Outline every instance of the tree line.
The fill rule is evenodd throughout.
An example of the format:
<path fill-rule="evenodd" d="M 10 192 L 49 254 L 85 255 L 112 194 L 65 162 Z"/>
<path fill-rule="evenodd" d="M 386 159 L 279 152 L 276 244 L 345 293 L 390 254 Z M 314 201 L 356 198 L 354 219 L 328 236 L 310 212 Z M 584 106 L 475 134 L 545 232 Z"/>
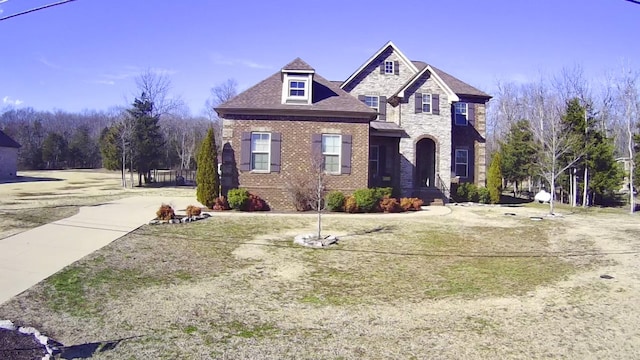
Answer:
<path fill-rule="evenodd" d="M 203 116 L 191 116 L 180 98 L 168 96 L 172 85 L 166 76 L 147 71 L 136 78 L 136 90 L 139 94 L 129 106 L 115 107 L 106 111 L 86 111 L 79 113 L 60 111 L 37 111 L 31 108 L 7 108 L 0 112 L 0 129 L 22 145 L 18 155 L 18 169 L 25 170 L 82 168 L 103 168 L 122 171 L 123 187 L 126 183 L 125 173 L 130 173 L 133 182 L 133 173 L 138 172 L 138 185 L 150 181 L 150 170 L 155 169 L 195 169 L 198 150 L 206 135 L 209 128 L 214 128 L 218 134 L 221 126 L 212 108 L 236 95 L 237 82 L 229 80 L 211 89 L 211 95 L 205 105 L 207 109 Z"/>
<path fill-rule="evenodd" d="M 526 184 L 528 191 L 545 189 L 552 194 L 551 213 L 554 201 L 561 201 L 575 206 L 604 205 L 613 204 L 620 200 L 620 195 L 625 192 L 632 212 L 634 208 L 633 188 L 630 184 L 639 186 L 638 167 L 640 160 L 637 152 L 640 139 L 640 75 L 636 72 L 624 70 L 615 76 L 611 75 L 598 82 L 588 81 L 580 67 L 568 68 L 553 76 L 542 76 L 538 81 L 527 83 L 498 83 L 498 90 L 488 108 L 488 148 L 493 160 L 500 162 L 500 175 L 517 196 L 522 189 L 522 184 Z"/>

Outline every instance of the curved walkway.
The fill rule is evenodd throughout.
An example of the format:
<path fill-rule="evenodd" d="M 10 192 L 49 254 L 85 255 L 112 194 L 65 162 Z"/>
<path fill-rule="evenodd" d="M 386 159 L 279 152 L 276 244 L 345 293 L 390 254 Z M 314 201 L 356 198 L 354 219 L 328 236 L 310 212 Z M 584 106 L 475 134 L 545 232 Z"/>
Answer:
<path fill-rule="evenodd" d="M 151 196 L 135 196 L 92 206 L 82 207 L 77 215 L 50 223 L 0 240 L 0 304 L 54 274 L 66 266 L 107 245 L 117 239 L 145 224 L 154 217 L 156 211 L 162 203 L 170 204 L 176 209 L 184 209 L 188 205 L 198 205 L 196 199 L 185 197 L 172 198 Z"/>

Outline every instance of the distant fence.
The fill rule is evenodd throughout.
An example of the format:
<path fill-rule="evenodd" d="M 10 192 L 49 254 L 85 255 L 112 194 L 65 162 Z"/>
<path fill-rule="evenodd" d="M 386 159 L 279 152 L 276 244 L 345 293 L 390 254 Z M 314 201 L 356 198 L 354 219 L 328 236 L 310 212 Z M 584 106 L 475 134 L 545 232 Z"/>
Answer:
<path fill-rule="evenodd" d="M 181 170 L 170 170 L 156 169 L 151 171 L 153 182 L 159 185 L 170 186 L 196 186 L 196 170 L 189 170 L 185 169 Z"/>

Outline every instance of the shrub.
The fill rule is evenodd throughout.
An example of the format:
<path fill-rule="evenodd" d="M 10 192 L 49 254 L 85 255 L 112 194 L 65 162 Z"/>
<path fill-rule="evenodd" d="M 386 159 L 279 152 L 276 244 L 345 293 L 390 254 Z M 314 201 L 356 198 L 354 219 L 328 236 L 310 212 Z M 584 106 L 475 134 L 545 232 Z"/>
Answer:
<path fill-rule="evenodd" d="M 299 173 L 288 179 L 285 185 L 287 194 L 297 211 L 306 211 L 312 209 L 311 203 L 314 196 L 314 192 L 312 180 L 307 173 Z"/>
<path fill-rule="evenodd" d="M 458 188 L 456 192 L 457 196 L 457 201 L 463 201 L 478 202 L 479 197 L 478 188 L 475 184 L 471 183 L 463 183 L 458 186 Z"/>
<path fill-rule="evenodd" d="M 393 188 L 389 187 L 381 187 L 379 188 L 373 188 L 375 198 L 379 201 L 386 197 L 389 198 L 392 198 Z"/>
<path fill-rule="evenodd" d="M 164 204 L 163 203 L 157 212 L 156 211 L 157 219 L 162 220 L 169 220 L 174 218 L 175 214 L 173 209 L 170 205 Z"/>
<path fill-rule="evenodd" d="M 270 209 L 267 203 L 262 199 L 258 196 L 250 193 L 249 196 L 248 200 L 243 210 L 250 211 L 266 211 L 270 210 Z"/>
<path fill-rule="evenodd" d="M 416 211 L 420 211 L 424 203 L 422 199 L 418 198 L 411 198 L 412 200 L 412 207 L 410 210 Z"/>
<path fill-rule="evenodd" d="M 397 199 L 389 197 L 390 196 L 384 196 L 380 201 L 380 209 L 386 213 L 394 213 L 402 211 L 402 209 Z"/>
<path fill-rule="evenodd" d="M 249 192 L 245 189 L 232 189 L 228 191 L 227 198 L 228 203 L 230 208 L 238 210 L 243 210 L 246 206 L 249 200 Z"/>
<path fill-rule="evenodd" d="M 417 211 L 421 210 L 421 207 L 424 203 L 422 199 L 418 198 L 401 198 L 400 201 L 400 208 L 404 211 Z"/>
<path fill-rule="evenodd" d="M 188 217 L 199 216 L 201 213 L 201 208 L 197 206 L 192 205 L 188 205 L 186 209 L 186 214 Z"/>
<path fill-rule="evenodd" d="M 327 194 L 325 200 L 326 204 L 326 208 L 330 211 L 336 212 L 344 210 L 345 202 L 345 197 L 343 193 L 339 191 L 332 191 Z"/>
<path fill-rule="evenodd" d="M 480 203 L 485 204 L 492 203 L 491 193 L 490 189 L 489 189 L 485 187 L 477 188 L 478 200 Z"/>
<path fill-rule="evenodd" d="M 354 192 L 353 196 L 355 199 L 358 210 L 362 212 L 371 212 L 375 210 L 379 199 L 375 198 L 376 192 L 374 189 L 359 189 Z"/>
<path fill-rule="evenodd" d="M 230 209 L 229 205 L 225 197 L 224 196 L 220 196 L 215 199 L 212 209 L 217 211 L 228 210 Z"/>
<path fill-rule="evenodd" d="M 345 198 L 344 207 L 344 211 L 348 213 L 355 213 L 359 211 L 356 200 L 355 200 L 354 196 L 348 196 Z"/>

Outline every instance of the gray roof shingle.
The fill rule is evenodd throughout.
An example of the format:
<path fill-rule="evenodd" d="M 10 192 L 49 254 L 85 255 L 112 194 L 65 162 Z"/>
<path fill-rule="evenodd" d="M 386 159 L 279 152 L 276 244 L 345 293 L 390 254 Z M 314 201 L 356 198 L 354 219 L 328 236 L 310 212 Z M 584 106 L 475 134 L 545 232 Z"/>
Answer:
<path fill-rule="evenodd" d="M 484 92 L 470 85 L 447 73 L 432 65 L 430 66 L 444 82 L 450 87 L 452 91 L 458 95 L 467 95 L 483 97 L 491 98 L 491 96 Z M 425 62 L 419 61 L 411 61 L 417 67 L 419 71 L 423 70 L 427 65 Z"/>
<path fill-rule="evenodd" d="M 350 94 L 343 90 L 339 86 L 317 74 L 313 75 L 312 104 L 282 104 L 282 94 L 283 80 L 282 73 L 279 71 L 228 101 L 218 106 L 215 110 L 221 113 L 241 113 L 245 111 L 253 113 L 258 110 L 267 110 L 285 115 L 292 112 L 308 112 L 310 116 L 337 114 L 356 117 L 372 119 L 376 116 L 376 112 Z M 289 70 L 308 70 L 313 69 L 301 59 L 297 58 L 282 69 Z"/>
<path fill-rule="evenodd" d="M 19 148 L 22 146 L 2 131 L 0 129 L 0 147 Z"/>

